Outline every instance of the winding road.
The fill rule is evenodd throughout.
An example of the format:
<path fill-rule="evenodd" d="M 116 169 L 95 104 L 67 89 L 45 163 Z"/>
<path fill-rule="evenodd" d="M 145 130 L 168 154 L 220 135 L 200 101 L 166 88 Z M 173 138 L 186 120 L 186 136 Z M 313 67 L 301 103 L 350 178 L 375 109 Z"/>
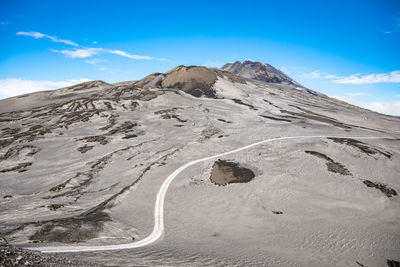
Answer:
<path fill-rule="evenodd" d="M 78 252 L 116 250 L 137 248 L 149 245 L 157 241 L 164 234 L 164 203 L 166 194 L 169 186 L 179 173 L 191 166 L 198 163 L 236 153 L 259 145 L 271 142 L 283 140 L 294 139 L 319 138 L 335 137 L 340 138 L 367 139 L 395 139 L 392 137 L 372 136 L 374 137 L 358 136 L 349 137 L 347 136 L 334 136 L 330 135 L 328 136 L 304 136 L 282 137 L 268 139 L 241 147 L 230 151 L 192 161 L 182 166 L 169 175 L 163 183 L 157 194 L 154 210 L 154 228 L 150 235 L 141 240 L 129 243 L 110 245 L 99 245 L 95 246 L 91 245 L 81 246 L 83 245 L 58 246 L 36 247 L 30 247 L 27 249 L 35 250 L 47 253 L 55 253 Z"/>

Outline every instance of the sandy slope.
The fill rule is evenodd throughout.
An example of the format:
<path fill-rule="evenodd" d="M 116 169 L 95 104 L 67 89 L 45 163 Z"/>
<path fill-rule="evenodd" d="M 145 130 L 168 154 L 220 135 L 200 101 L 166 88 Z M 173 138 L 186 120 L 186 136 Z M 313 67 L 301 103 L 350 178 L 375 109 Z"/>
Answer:
<path fill-rule="evenodd" d="M 366 186 L 365 179 L 399 192 L 400 154 L 400 119 L 372 112 L 323 96 L 300 91 L 290 85 L 266 83 L 254 80 L 239 83 L 220 75 L 212 87 L 217 99 L 194 96 L 172 88 L 136 87 L 129 83 L 68 96 L 65 101 L 28 110 L 0 114 L 1 146 L 0 175 L 0 230 L 11 243 L 32 247 L 38 241 L 38 247 L 75 247 L 98 248 L 122 244 L 120 248 L 146 243 L 150 245 L 132 250 L 103 251 L 67 254 L 72 258 L 110 265 L 203 265 L 328 266 L 357 266 L 356 261 L 367 266 L 383 266 L 388 259 L 399 260 L 400 250 L 400 203 L 398 195 L 389 197 L 379 189 Z M 234 160 L 254 172 L 257 176 L 248 183 L 217 186 L 209 180 L 212 165 L 216 159 Z M 297 138 L 301 136 L 351 137 L 363 143 L 337 141 L 327 138 Z M 330 171 L 328 165 L 333 162 L 348 170 L 349 176 Z M 186 162 L 198 162 L 176 175 L 172 175 Z M 327 156 L 322 158 L 304 151 L 313 151 Z M 261 142 L 286 136 L 293 137 L 289 139 Z M 249 144 L 258 144 L 236 152 Z M 17 104 L 17 98 L 6 100 Z M 227 150 L 235 153 L 221 155 Z"/>

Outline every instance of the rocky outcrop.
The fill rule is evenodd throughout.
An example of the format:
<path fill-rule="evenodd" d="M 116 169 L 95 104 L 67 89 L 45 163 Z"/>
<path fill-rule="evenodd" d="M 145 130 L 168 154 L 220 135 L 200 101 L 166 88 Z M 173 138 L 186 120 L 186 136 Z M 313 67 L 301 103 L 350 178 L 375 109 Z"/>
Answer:
<path fill-rule="evenodd" d="M 225 78 L 234 83 L 246 83 L 245 80 L 229 72 L 216 69 L 212 69 L 200 66 L 185 66 L 181 65 L 163 74 L 161 73 L 154 73 L 138 81 L 135 85 L 139 87 L 149 88 L 156 87 L 166 89 L 177 89 L 183 91 L 196 97 L 200 97 L 203 96 L 209 98 L 217 98 L 217 94 L 213 86 L 218 78 L 218 77 Z"/>
<path fill-rule="evenodd" d="M 228 63 L 221 67 L 221 69 L 232 73 L 241 77 L 272 83 L 280 83 L 285 82 L 289 84 L 299 85 L 288 76 L 279 70 L 268 64 L 265 64 L 261 62 L 254 62 L 247 60 L 243 62 L 237 61 L 233 63 Z"/>

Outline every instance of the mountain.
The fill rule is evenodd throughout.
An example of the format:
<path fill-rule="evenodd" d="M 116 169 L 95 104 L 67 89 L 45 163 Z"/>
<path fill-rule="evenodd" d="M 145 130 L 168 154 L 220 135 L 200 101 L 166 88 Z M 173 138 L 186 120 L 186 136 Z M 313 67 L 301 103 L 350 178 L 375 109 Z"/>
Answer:
<path fill-rule="evenodd" d="M 244 78 L 253 79 L 265 82 L 272 83 L 287 83 L 293 85 L 298 85 L 295 81 L 285 74 L 279 70 L 268 64 L 265 64 L 261 62 L 254 62 L 247 60 L 242 62 L 238 61 L 232 63 L 228 63 L 221 67 L 222 70 L 228 71 L 236 75 L 240 76 Z"/>
<path fill-rule="evenodd" d="M 389 262 L 399 261 L 400 241 L 400 179 L 400 117 L 384 115 L 357 107 L 304 88 L 271 66 L 256 62 L 226 64 L 221 70 L 197 66 L 179 66 L 165 73 L 154 73 L 140 80 L 112 84 L 101 81 L 94 81 L 52 91 L 40 92 L 0 100 L 0 233 L 10 244 L 49 251 L 88 251 L 84 253 L 62 253 L 63 257 L 101 265 L 126 266 L 160 265 L 181 266 L 345 266 L 353 265 L 382 266 Z M 89 252 L 96 249 L 115 249 L 111 252 Z"/>
<path fill-rule="evenodd" d="M 232 63 L 228 63 L 221 67 L 221 70 L 227 71 L 232 73 L 240 77 L 247 79 L 269 83 L 273 83 L 277 85 L 289 85 L 285 88 L 293 89 L 309 93 L 311 94 L 323 96 L 324 95 L 320 93 L 309 89 L 301 85 L 285 74 L 281 71 L 268 64 L 265 64 L 261 62 L 254 62 L 247 60 L 242 62 L 238 61 Z"/>

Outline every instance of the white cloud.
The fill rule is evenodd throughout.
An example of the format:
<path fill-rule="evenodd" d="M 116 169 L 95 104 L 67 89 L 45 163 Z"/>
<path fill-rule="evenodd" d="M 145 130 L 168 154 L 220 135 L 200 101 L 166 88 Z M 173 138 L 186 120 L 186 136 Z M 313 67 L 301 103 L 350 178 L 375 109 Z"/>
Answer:
<path fill-rule="evenodd" d="M 400 12 L 398 12 L 392 19 L 393 24 L 392 25 L 391 29 L 384 32 L 386 34 L 391 34 L 398 33 L 400 30 Z"/>
<path fill-rule="evenodd" d="M 148 56 L 143 56 L 131 54 L 129 54 L 123 51 L 119 50 L 112 50 L 106 49 L 105 51 L 109 53 L 118 55 L 129 58 L 133 59 L 142 60 L 152 60 L 155 58 Z"/>
<path fill-rule="evenodd" d="M 85 60 L 86 63 L 94 65 L 101 63 L 110 63 L 110 61 L 105 59 L 95 58 L 91 59 L 89 59 Z"/>
<path fill-rule="evenodd" d="M 0 95 L 7 97 L 9 97 L 29 93 L 39 91 L 47 90 L 56 89 L 69 86 L 75 84 L 88 81 L 90 80 L 86 79 L 71 80 L 61 81 L 36 80 L 16 79 L 0 79 Z"/>
<path fill-rule="evenodd" d="M 400 101 L 395 101 L 391 100 L 379 102 L 369 102 L 359 101 L 354 99 L 350 97 L 338 96 L 329 96 L 346 102 L 347 102 L 354 105 L 374 111 L 378 112 L 383 114 L 400 116 Z"/>
<path fill-rule="evenodd" d="M 361 84 L 382 83 L 399 83 L 400 81 L 400 71 L 394 71 L 389 73 L 371 74 L 367 75 L 353 74 L 349 76 L 345 77 L 342 77 L 333 81 L 333 82 L 343 84 Z"/>
<path fill-rule="evenodd" d="M 325 73 L 327 72 L 321 72 L 320 70 L 316 70 L 308 73 L 303 73 L 303 77 L 311 79 L 333 79 L 337 77 L 336 75 Z"/>
<path fill-rule="evenodd" d="M 83 48 L 85 49 L 66 50 L 58 50 L 50 49 L 50 51 L 63 54 L 67 57 L 74 58 L 84 58 L 91 57 L 100 53 L 104 51 L 104 49 L 100 48 Z"/>
<path fill-rule="evenodd" d="M 38 32 L 23 32 L 21 31 L 16 33 L 17 35 L 28 36 L 32 37 L 36 39 L 46 38 L 52 41 L 53 42 L 63 43 L 68 45 L 77 46 L 79 45 L 74 42 L 69 40 L 57 39 L 59 38 L 51 36 Z"/>
<path fill-rule="evenodd" d="M 331 80 L 335 83 L 342 84 L 361 84 L 384 83 L 400 83 L 400 71 L 395 71 L 388 73 L 382 73 L 374 74 L 362 75 L 358 73 L 347 76 L 340 76 L 326 73 L 319 70 L 315 70 L 308 73 L 303 73 L 302 76 L 309 79 L 326 79 Z"/>
<path fill-rule="evenodd" d="M 163 61 L 166 59 L 158 58 L 154 58 L 149 56 L 145 56 L 130 54 L 124 51 L 100 48 L 81 48 L 83 49 L 65 50 L 58 50 L 50 49 L 50 51 L 58 53 L 61 53 L 68 57 L 75 58 L 86 58 L 103 53 L 113 54 L 132 59 L 139 60 L 158 60 Z"/>
<path fill-rule="evenodd" d="M 370 95 L 368 93 L 360 92 L 353 92 L 355 93 L 351 92 L 346 93 L 344 94 L 348 96 L 354 96 L 352 97 L 357 96 L 366 96 Z"/>
<path fill-rule="evenodd" d="M 117 55 L 128 58 L 138 60 L 151 60 L 166 61 L 166 58 L 154 58 L 150 56 L 145 56 L 141 55 L 131 54 L 121 50 L 100 48 L 74 48 L 76 49 L 68 50 L 70 49 L 60 50 L 50 49 L 50 51 L 63 54 L 67 57 L 74 58 L 87 58 L 101 53 L 105 53 Z M 38 32 L 24 32 L 20 31 L 15 34 L 19 35 L 32 37 L 36 39 L 46 38 L 54 42 L 57 42 L 79 47 L 79 45 L 73 41 L 60 39 L 56 37 L 51 36 Z M 93 41 L 92 44 L 97 44 L 97 41 Z M 93 63 L 87 62 L 91 64 Z"/>
<path fill-rule="evenodd" d="M 397 94 L 399 95 L 395 95 L 398 97 L 400 97 L 400 94 Z"/>

